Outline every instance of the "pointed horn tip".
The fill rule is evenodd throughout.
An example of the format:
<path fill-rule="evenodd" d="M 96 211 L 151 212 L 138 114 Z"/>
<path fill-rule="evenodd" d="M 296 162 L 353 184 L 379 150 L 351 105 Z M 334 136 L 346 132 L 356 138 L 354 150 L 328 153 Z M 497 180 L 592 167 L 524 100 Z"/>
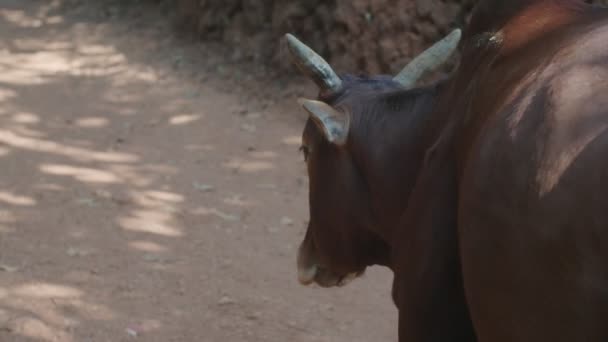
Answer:
<path fill-rule="evenodd" d="M 290 48 L 297 45 L 301 45 L 302 43 L 299 39 L 294 36 L 293 34 L 288 33 L 284 35 L 284 39 L 285 39 L 287 43 Z"/>
<path fill-rule="evenodd" d="M 314 105 L 317 101 L 305 98 L 298 98 L 297 101 L 298 104 L 303 107 L 308 108 L 312 105 Z"/>
<path fill-rule="evenodd" d="M 455 28 L 448 36 L 448 37 L 456 40 L 460 40 L 462 36 L 462 30 L 459 28 Z"/>

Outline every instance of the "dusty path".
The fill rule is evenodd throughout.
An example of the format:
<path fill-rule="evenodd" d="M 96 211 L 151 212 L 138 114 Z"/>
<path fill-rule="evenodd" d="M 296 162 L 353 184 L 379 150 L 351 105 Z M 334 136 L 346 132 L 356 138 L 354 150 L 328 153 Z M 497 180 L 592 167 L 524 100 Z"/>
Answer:
<path fill-rule="evenodd" d="M 295 280 L 295 250 L 305 227 L 307 184 L 302 161 L 297 151 L 303 118 L 283 109 L 292 107 L 293 95 L 279 101 L 259 97 L 259 88 L 247 86 L 231 91 L 222 80 L 221 58 L 207 51 L 202 61 L 196 57 L 205 47 L 187 50 L 173 40 L 168 26 L 156 17 L 123 18 L 106 13 L 101 19 L 98 8 L 57 9 L 59 1 L 0 0 L 0 341 L 160 341 L 395 341 L 396 314 L 390 300 L 390 273 L 381 269 L 372 269 L 365 278 L 341 290 L 324 290 L 300 287 Z"/>

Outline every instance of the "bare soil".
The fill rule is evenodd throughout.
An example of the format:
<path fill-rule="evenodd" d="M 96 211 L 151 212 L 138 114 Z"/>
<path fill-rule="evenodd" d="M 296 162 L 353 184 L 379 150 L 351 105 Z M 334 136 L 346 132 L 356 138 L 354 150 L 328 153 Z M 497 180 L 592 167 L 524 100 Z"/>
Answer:
<path fill-rule="evenodd" d="M 91 1 L 65 7 L 59 0 L 0 0 L 0 342 L 53 341 L 70 342 L 93 341 L 392 341 L 396 340 L 396 312 L 390 298 L 390 272 L 373 267 L 364 278 L 343 289 L 329 290 L 302 287 L 296 282 L 295 255 L 307 221 L 307 178 L 298 148 L 304 116 L 295 106 L 295 96 L 315 94 L 309 83 L 295 84 L 257 78 L 265 72 L 254 65 L 234 65 L 212 45 L 194 45 L 176 40 L 168 23 L 152 9 L 115 13 Z"/>
<path fill-rule="evenodd" d="M 293 33 L 329 60 L 338 71 L 349 72 L 393 73 L 399 71 L 411 58 L 442 37 L 455 27 L 462 27 L 474 1 L 469 0 L 279 0 L 176 0 L 162 6 L 168 9 L 177 8 L 176 24 L 187 32 L 192 32 L 205 41 L 223 42 L 233 60 L 252 60 L 290 70 L 289 60 L 286 56 L 286 51 L 276 42 L 287 32 Z"/>

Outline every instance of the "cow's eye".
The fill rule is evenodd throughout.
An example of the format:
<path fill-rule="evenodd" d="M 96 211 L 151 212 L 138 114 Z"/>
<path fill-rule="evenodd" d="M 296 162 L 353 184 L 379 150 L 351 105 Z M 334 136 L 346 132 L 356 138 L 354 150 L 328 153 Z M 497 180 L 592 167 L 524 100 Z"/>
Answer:
<path fill-rule="evenodd" d="M 308 161 L 309 153 L 310 152 L 308 147 L 304 145 L 302 145 L 299 150 L 303 155 L 305 161 Z"/>

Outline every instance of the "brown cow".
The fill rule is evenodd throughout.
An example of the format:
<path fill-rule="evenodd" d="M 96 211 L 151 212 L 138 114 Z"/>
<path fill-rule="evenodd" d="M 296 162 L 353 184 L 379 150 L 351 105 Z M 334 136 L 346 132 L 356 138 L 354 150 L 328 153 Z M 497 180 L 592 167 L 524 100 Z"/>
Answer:
<path fill-rule="evenodd" d="M 465 293 L 479 341 L 608 341 L 608 256 L 608 95 L 608 10 L 590 6 L 581 1 L 482 0 L 466 33 L 465 60 L 439 110 L 452 112 L 448 130 L 429 168 L 442 164 L 442 155 L 451 150 L 455 156 L 448 164 L 453 171 L 456 199 L 458 234 Z M 414 201 L 424 201 L 423 189 L 435 182 L 427 178 Z"/>
<path fill-rule="evenodd" d="M 603 321 L 608 313 L 608 230 L 608 192 L 602 186 L 608 182 L 608 134 L 608 11 L 574 0 L 480 0 L 463 38 L 461 65 L 448 82 L 429 89 L 395 91 L 383 99 L 381 94 L 359 96 L 358 107 L 342 107 L 321 97 L 325 104 L 314 103 L 326 116 L 308 123 L 303 136 L 305 145 L 312 144 L 309 159 L 311 222 L 300 252 L 300 268 L 304 282 L 314 280 L 322 284 L 340 284 L 340 278 L 374 263 L 388 265 L 395 273 L 393 293 L 400 315 L 400 341 L 474 340 L 466 317 L 469 312 L 478 341 L 608 341 L 608 328 Z M 391 220 L 398 216 L 398 208 L 405 208 L 401 225 L 391 226 Z M 390 103 L 420 104 L 424 109 L 394 105 Z M 404 117 L 412 117 L 411 122 L 399 122 Z M 346 136 L 341 128 L 350 127 Z"/>
<path fill-rule="evenodd" d="M 436 139 L 435 127 L 439 118 L 432 113 L 438 95 L 445 87 L 444 82 L 421 88 L 414 88 L 417 80 L 424 72 L 441 65 L 456 48 L 460 37 L 460 29 L 451 34 L 415 59 L 397 77 L 379 76 L 371 77 L 337 76 L 324 60 L 292 36 L 287 37 L 289 47 L 298 66 L 318 84 L 321 90 L 318 101 L 300 100 L 301 104 L 310 114 L 302 139 L 302 149 L 307 163 L 310 182 L 310 223 L 298 256 L 299 279 L 304 284 L 316 283 L 323 287 L 338 286 L 359 275 L 370 265 L 385 265 L 397 271 L 391 246 L 402 216 L 408 205 L 408 198 L 415 183 L 427 149 Z M 410 336 L 429 337 L 438 341 L 475 341 L 465 303 L 456 250 L 456 237 L 447 237 L 456 233 L 453 228 L 444 234 L 440 231 L 436 241 L 423 244 L 438 251 L 433 256 L 441 255 L 442 273 L 413 275 L 418 277 L 420 286 L 428 288 L 426 297 L 416 290 L 420 300 L 410 301 L 407 306 L 417 313 L 411 317 L 411 328 L 406 329 Z M 402 317 L 409 310 L 401 306 Z M 422 260 L 422 254 L 414 260 Z"/>

